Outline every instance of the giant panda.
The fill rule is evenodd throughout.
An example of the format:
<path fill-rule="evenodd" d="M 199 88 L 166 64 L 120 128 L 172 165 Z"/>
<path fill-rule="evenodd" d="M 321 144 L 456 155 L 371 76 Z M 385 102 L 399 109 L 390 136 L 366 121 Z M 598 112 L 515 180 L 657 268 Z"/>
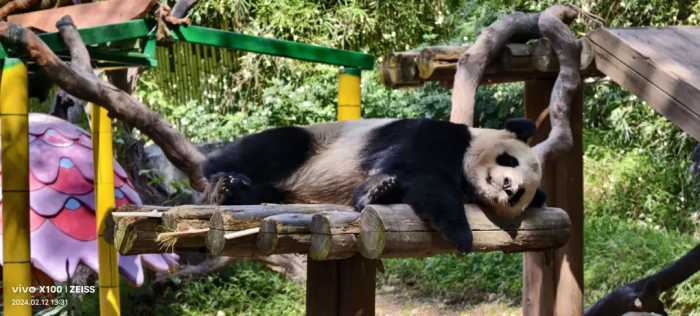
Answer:
<path fill-rule="evenodd" d="M 205 202 L 229 205 L 269 203 L 327 203 L 353 205 L 359 212 L 368 203 L 406 203 L 460 250 L 467 252 L 472 249 L 472 234 L 464 212 L 464 203 L 480 203 L 500 216 L 509 217 L 518 216 L 529 205 L 539 206 L 544 203 L 544 194 L 539 189 L 542 171 L 537 156 L 525 142 L 535 131 L 534 123 L 526 119 L 510 119 L 502 130 L 474 128 L 448 122 L 428 119 L 366 119 L 296 127 L 275 128 L 240 138 L 209 154 L 203 166 L 203 172 L 212 184 L 204 196 Z"/>

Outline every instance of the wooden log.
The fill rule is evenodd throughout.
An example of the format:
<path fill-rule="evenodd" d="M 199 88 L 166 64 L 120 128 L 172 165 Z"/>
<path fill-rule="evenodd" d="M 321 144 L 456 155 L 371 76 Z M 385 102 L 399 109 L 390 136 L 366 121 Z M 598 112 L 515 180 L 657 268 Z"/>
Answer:
<path fill-rule="evenodd" d="M 262 255 L 289 253 L 307 253 L 311 240 L 309 227 L 312 221 L 313 214 L 280 214 L 268 217 L 263 220 L 260 226 L 260 230 L 257 240 L 257 248 Z"/>
<path fill-rule="evenodd" d="M 209 228 L 209 220 L 214 213 L 221 210 L 221 207 L 217 206 L 203 205 L 183 205 L 181 206 L 173 207 L 167 212 L 163 214 L 163 224 L 166 229 L 170 231 L 183 231 L 191 229 Z"/>
<path fill-rule="evenodd" d="M 143 205 L 144 206 L 126 205 L 115 210 L 108 221 L 107 229 L 109 240 L 114 240 L 116 247 L 122 255 L 128 255 L 146 253 L 159 253 L 176 251 L 205 251 L 205 243 L 207 232 L 200 229 L 204 228 L 208 229 L 208 219 L 198 226 L 192 219 L 195 213 L 213 212 L 221 207 L 217 206 L 203 206 L 187 205 L 175 207 Z"/>
<path fill-rule="evenodd" d="M 162 214 L 169 208 L 167 207 L 148 205 L 125 205 L 114 210 L 106 219 L 105 238 L 108 242 L 113 242 L 118 251 L 123 254 L 129 254 L 146 253 L 155 246 L 155 239 L 160 231 Z M 148 245 L 147 240 L 153 240 L 152 245 Z"/>
<path fill-rule="evenodd" d="M 360 213 L 356 212 L 325 212 L 313 215 L 310 227 L 311 234 L 311 244 L 308 253 L 310 259 L 317 260 L 327 260 L 344 259 L 349 258 L 356 254 L 356 246 L 357 234 L 359 234 L 359 219 Z"/>
<path fill-rule="evenodd" d="M 213 214 L 209 224 L 210 230 L 208 234 L 206 244 L 209 251 L 212 255 L 240 256 L 247 257 L 257 253 L 256 241 L 257 237 L 255 235 L 251 245 L 242 245 L 241 243 L 248 240 L 250 236 L 238 239 L 225 239 L 223 236 L 229 232 L 242 230 L 259 227 L 263 219 L 270 216 L 282 214 L 309 214 L 318 213 L 324 211 L 354 211 L 351 206 L 324 204 L 292 204 L 286 205 L 268 204 L 266 205 L 253 205 L 231 206 L 227 209 Z"/>
<path fill-rule="evenodd" d="M 112 216 L 113 221 L 108 221 L 108 225 L 113 227 L 114 234 L 113 237 L 115 248 L 123 255 L 130 255 L 146 253 L 165 252 L 156 240 L 159 233 L 163 232 L 163 228 L 161 224 L 161 219 L 157 217 L 135 216 L 118 216 L 116 217 Z"/>
<path fill-rule="evenodd" d="M 470 46 L 435 46 L 423 48 L 419 51 L 397 52 L 386 56 L 381 66 L 382 77 L 385 85 L 395 88 L 404 87 L 419 86 L 428 81 L 450 82 L 454 79 L 458 59 Z M 559 70 L 558 61 L 547 39 L 539 39 L 526 44 L 518 43 L 511 43 L 506 45 L 498 58 L 486 68 L 481 84 L 489 84 L 537 79 L 555 79 Z M 582 76 L 589 77 L 602 75 L 594 65 L 591 47 L 582 41 L 581 64 Z"/>
<path fill-rule="evenodd" d="M 360 219 L 360 233 L 357 245 L 360 253 L 367 258 L 408 257 L 422 257 L 455 250 L 454 246 L 448 242 L 426 222 L 421 219 L 406 205 L 370 205 L 363 210 Z M 474 251 L 487 251 L 500 250 L 506 252 L 556 248 L 561 246 L 568 240 L 570 223 L 569 218 L 563 210 L 551 208 L 529 209 L 517 220 L 505 221 L 488 216 L 477 205 L 465 205 L 465 211 L 473 233 L 474 241 Z"/>

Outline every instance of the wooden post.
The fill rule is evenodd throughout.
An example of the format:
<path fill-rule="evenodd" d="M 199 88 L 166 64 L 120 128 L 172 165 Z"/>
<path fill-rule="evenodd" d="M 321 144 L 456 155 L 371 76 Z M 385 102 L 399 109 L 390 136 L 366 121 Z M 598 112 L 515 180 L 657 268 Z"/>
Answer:
<path fill-rule="evenodd" d="M 2 135 L 2 170 L 3 224 L 3 309 L 4 315 L 32 315 L 32 310 L 30 288 L 32 280 L 30 260 L 29 189 L 28 111 L 28 88 L 27 67 L 18 59 L 6 58 L 4 62 L 0 91 L 0 111 Z"/>
<path fill-rule="evenodd" d="M 100 306 L 100 316 L 120 315 L 119 276 L 118 257 L 114 244 L 105 238 L 106 219 L 115 205 L 112 135 L 112 127 L 111 120 L 107 114 L 107 110 L 95 104 L 91 104 L 92 110 L 91 120 L 93 149 L 95 204 L 97 225 L 99 270 L 98 274 Z"/>
<path fill-rule="evenodd" d="M 323 261 L 308 260 L 307 277 L 307 301 L 306 313 L 310 316 L 346 315 L 351 316 L 374 315 L 374 305 L 377 261 L 363 258 L 360 254 L 347 259 Z M 337 116 L 338 120 L 353 120 L 361 118 L 361 73 L 359 69 L 349 68 L 343 68 L 339 77 L 338 108 Z"/>
<path fill-rule="evenodd" d="M 544 188 L 548 195 L 548 205 L 564 209 L 569 215 L 571 222 L 571 233 L 568 243 L 560 249 L 541 252 L 524 253 L 523 272 L 523 315 L 528 316 L 550 315 L 563 316 L 575 316 L 582 315 L 583 307 L 582 297 L 583 279 L 583 176 L 582 137 L 582 95 L 579 91 L 579 95 L 571 106 L 571 124 L 574 141 L 574 147 L 556 160 L 546 162 L 543 178 Z M 532 80 L 525 82 L 525 113 L 528 118 L 536 120 L 542 111 L 547 108 L 554 80 Z M 534 144 L 546 138 L 549 131 L 549 121 L 544 119 L 543 127 L 539 128 L 532 142 Z"/>

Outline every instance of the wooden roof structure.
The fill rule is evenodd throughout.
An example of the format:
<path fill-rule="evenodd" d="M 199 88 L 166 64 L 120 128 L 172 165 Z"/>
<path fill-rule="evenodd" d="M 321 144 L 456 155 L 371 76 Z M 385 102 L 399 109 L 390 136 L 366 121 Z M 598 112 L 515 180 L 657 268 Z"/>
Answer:
<path fill-rule="evenodd" d="M 647 27 L 610 29 L 602 28 L 589 34 L 587 39 L 595 53 L 595 61 L 598 69 L 624 88 L 639 97 L 695 139 L 700 141 L 700 54 L 697 53 L 700 48 L 700 27 L 686 27 L 681 26 L 663 28 Z"/>

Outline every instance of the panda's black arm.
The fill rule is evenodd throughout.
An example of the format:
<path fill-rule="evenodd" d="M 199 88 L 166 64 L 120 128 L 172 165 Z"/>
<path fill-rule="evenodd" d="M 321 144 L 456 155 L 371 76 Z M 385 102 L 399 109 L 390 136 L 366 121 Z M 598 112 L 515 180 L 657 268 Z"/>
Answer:
<path fill-rule="evenodd" d="M 544 207 L 546 202 L 546 193 L 542 190 L 538 188 L 535 193 L 535 194 L 528 207 L 536 207 L 534 208 Z"/>
<path fill-rule="evenodd" d="M 607 295 L 591 307 L 585 312 L 585 316 L 612 316 L 621 315 L 626 312 L 635 311 L 654 312 L 662 315 L 666 315 L 663 304 L 659 299 L 659 294 L 684 281 L 700 270 L 700 244 L 672 264 L 655 274 L 625 285 L 615 290 Z"/>
<path fill-rule="evenodd" d="M 449 241 L 456 245 L 459 250 L 466 252 L 471 252 L 473 244 L 473 236 L 465 214 L 461 188 L 459 187 L 458 182 L 446 177 L 441 177 L 437 174 L 425 173 L 419 173 L 404 177 L 399 177 L 397 181 L 403 194 L 402 202 L 411 206 L 418 216 L 429 221 L 433 227 L 437 230 Z"/>
<path fill-rule="evenodd" d="M 680 283 L 681 283 L 700 270 L 700 245 L 698 245 L 682 257 L 669 266 L 660 271 L 651 277 L 655 282 L 658 292 L 663 292 Z"/>

